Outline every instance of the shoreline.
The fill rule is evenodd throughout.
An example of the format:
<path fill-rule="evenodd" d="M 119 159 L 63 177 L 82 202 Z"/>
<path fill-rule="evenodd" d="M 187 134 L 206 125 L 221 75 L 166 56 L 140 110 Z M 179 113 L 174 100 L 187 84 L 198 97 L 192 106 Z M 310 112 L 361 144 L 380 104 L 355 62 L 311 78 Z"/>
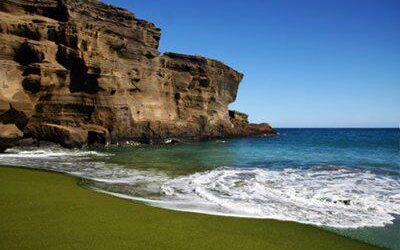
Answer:
<path fill-rule="evenodd" d="M 130 201 L 96 192 L 79 184 L 79 178 L 67 174 L 24 167 L 0 166 L 0 197 L 2 201 L 0 205 L 1 220 L 0 227 L 0 247 L 3 243 L 5 248 L 41 248 L 63 244 L 61 248 L 70 248 L 74 246 L 81 248 L 101 248 L 105 249 L 122 247 L 126 248 L 133 247 L 137 248 L 150 247 L 158 249 L 199 249 L 228 247 L 232 249 L 254 248 L 283 249 L 291 248 L 302 249 L 380 249 L 378 247 L 342 236 L 313 226 L 292 222 L 264 219 L 252 219 L 209 215 L 193 213 L 172 211 L 150 206 L 136 201 Z M 79 241 L 75 242 L 77 236 Z"/>

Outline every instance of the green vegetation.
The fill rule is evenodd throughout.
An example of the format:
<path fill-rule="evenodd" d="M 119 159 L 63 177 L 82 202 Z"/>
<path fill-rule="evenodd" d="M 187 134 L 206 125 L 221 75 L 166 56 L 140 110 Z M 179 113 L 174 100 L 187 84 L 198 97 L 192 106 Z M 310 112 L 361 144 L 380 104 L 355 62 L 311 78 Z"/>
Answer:
<path fill-rule="evenodd" d="M 0 167 L 0 249 L 376 249 L 375 247 L 309 226 L 296 223 L 271 220 L 260 220 L 213 216 L 164 210 L 94 192 L 76 185 L 77 180 L 72 177 L 59 174 L 40 171 L 5 167 Z"/>

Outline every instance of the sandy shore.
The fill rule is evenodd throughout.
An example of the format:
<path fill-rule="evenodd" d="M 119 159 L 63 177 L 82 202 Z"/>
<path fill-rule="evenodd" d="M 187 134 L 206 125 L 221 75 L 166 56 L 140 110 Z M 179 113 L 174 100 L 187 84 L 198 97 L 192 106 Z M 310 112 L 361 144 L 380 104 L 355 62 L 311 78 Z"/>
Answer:
<path fill-rule="evenodd" d="M 337 235 L 311 226 L 288 222 L 213 216 L 164 210 L 94 192 L 79 186 L 79 182 L 76 178 L 60 174 L 41 171 L 6 167 L 0 167 L 0 249 L 379 249 L 373 246 Z"/>

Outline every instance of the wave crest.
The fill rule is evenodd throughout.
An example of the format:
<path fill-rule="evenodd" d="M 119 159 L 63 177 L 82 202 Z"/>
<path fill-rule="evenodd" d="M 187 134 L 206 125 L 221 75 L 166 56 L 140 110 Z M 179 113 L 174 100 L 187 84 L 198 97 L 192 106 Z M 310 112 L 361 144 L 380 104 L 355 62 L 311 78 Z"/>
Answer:
<path fill-rule="evenodd" d="M 342 168 L 335 168 L 331 170 L 303 169 L 288 169 L 280 170 L 258 169 L 220 168 L 210 171 L 176 178 L 162 185 L 162 189 L 166 196 L 181 201 L 179 205 L 171 203 L 166 205 L 167 207 L 179 209 L 186 200 L 185 209 L 192 209 L 198 211 L 206 210 L 206 212 L 249 217 L 269 218 L 336 227 L 343 227 L 382 226 L 394 220 L 393 214 L 400 214 L 400 181 L 390 177 L 380 176 L 367 172 L 360 172 Z"/>
<path fill-rule="evenodd" d="M 231 216 L 258 218 L 268 218 L 295 221 L 303 223 L 343 228 L 352 228 L 368 226 L 378 227 L 390 223 L 395 219 L 393 215 L 400 215 L 400 181 L 398 176 L 392 176 L 373 173 L 362 169 L 354 169 L 337 166 L 325 167 L 275 169 L 261 168 L 246 168 L 224 167 L 182 176 L 172 177 L 162 171 L 157 171 L 130 169 L 105 161 L 111 155 L 94 151 L 70 150 L 58 148 L 26 149 L 8 149 L 7 154 L 0 154 L 0 164 L 4 164 L 31 167 L 67 173 L 84 178 L 95 190 L 115 195 L 120 197 L 144 201 L 151 205 L 170 209 Z"/>

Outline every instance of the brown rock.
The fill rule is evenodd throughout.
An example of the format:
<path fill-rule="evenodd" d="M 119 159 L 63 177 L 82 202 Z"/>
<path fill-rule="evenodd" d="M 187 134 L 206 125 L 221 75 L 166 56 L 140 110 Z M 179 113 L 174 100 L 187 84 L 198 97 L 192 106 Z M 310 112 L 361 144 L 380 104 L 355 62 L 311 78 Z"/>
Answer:
<path fill-rule="evenodd" d="M 248 115 L 237 111 L 231 110 L 229 110 L 229 114 L 231 121 L 235 123 L 244 125 L 244 126 L 249 123 L 248 120 Z"/>
<path fill-rule="evenodd" d="M 23 133 L 13 124 L 0 124 L 0 152 L 4 152 L 7 148 L 12 147 L 17 141 L 23 137 Z"/>
<path fill-rule="evenodd" d="M 87 142 L 88 132 L 80 128 L 68 127 L 54 124 L 43 123 L 30 129 L 31 135 L 39 140 L 43 140 L 52 142 L 57 143 L 65 147 L 71 148 L 76 147 L 81 147 Z"/>
<path fill-rule="evenodd" d="M 273 135 L 277 133 L 268 123 L 262 123 L 260 124 L 249 124 L 248 133 L 246 133 L 250 136 L 262 136 Z"/>
<path fill-rule="evenodd" d="M 272 135 L 276 134 L 276 131 L 267 123 L 256 124 L 252 124 L 248 122 L 248 115 L 235 111 L 230 110 L 229 113 L 231 121 L 234 127 L 233 132 L 234 136 L 261 136 Z"/>
<path fill-rule="evenodd" d="M 218 61 L 198 56 L 191 56 L 172 53 L 161 55 L 158 49 L 160 37 L 160 29 L 150 22 L 138 19 L 129 11 L 93 0 L 2 0 L 0 7 L 0 123 L 14 123 L 27 134 L 39 139 L 53 141 L 69 147 L 80 146 L 86 143 L 104 144 L 110 141 L 132 140 L 148 143 L 159 143 L 171 138 L 200 138 L 242 136 L 271 133 L 265 125 L 249 125 L 246 116 L 237 114 L 231 117 L 228 110 L 228 105 L 235 101 L 239 84 L 244 75 Z"/>
<path fill-rule="evenodd" d="M 0 124 L 0 138 L 5 139 L 16 139 L 21 138 L 23 137 L 23 133 L 13 124 Z"/>
<path fill-rule="evenodd" d="M 4 98 L 0 92 L 0 115 L 4 114 L 6 112 L 10 109 L 10 105 L 9 104 L 6 100 L 5 97 Z"/>

